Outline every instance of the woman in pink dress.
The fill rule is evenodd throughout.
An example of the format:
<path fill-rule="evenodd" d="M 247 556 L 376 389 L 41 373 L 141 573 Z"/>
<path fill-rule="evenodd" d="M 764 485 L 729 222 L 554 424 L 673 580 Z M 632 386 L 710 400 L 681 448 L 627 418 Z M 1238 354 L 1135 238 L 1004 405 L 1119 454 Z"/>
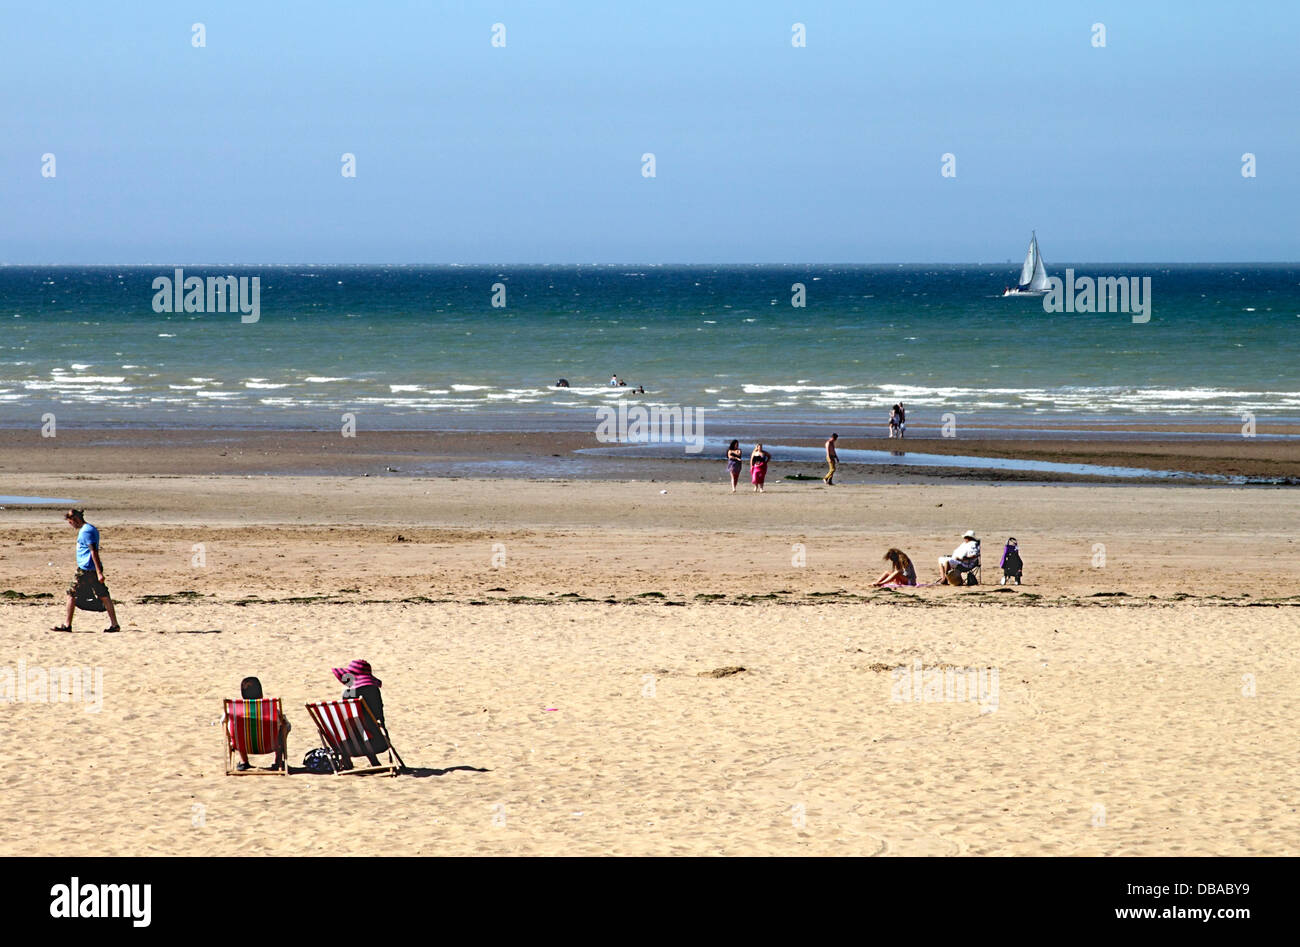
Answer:
<path fill-rule="evenodd" d="M 754 486 L 754 492 L 765 492 L 764 483 L 771 455 L 764 451 L 761 443 L 755 445 L 750 457 L 751 481 Z"/>

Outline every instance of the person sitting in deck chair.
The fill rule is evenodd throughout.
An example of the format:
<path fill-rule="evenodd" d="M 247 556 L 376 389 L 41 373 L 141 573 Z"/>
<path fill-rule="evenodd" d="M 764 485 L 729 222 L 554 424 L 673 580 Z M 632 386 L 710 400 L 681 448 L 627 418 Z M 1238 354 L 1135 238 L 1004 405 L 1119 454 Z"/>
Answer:
<path fill-rule="evenodd" d="M 333 668 L 332 673 L 345 687 L 342 695 L 343 699 L 362 699 L 378 724 L 385 727 L 383 703 L 380 689 L 382 682 L 373 676 L 370 663 L 362 659 L 355 659 L 343 668 Z M 366 742 L 367 755 L 372 766 L 380 766 L 376 753 L 388 750 L 388 745 L 382 733 L 373 734 Z"/>
<path fill-rule="evenodd" d="M 281 718 L 281 726 L 275 752 L 275 759 L 273 769 L 281 769 L 286 755 L 287 736 L 292 727 L 288 720 Z M 241 682 L 241 698 L 246 701 L 256 701 L 264 699 L 262 686 L 258 677 L 246 677 Z M 237 766 L 237 771 L 242 772 L 251 769 L 247 751 L 242 743 L 235 743 L 234 747 L 240 758 L 240 762 Z"/>
<path fill-rule="evenodd" d="M 963 534 L 963 542 L 954 551 L 951 556 L 942 556 L 938 559 L 942 580 L 951 585 L 959 586 L 963 584 L 964 576 L 980 564 L 980 542 L 972 529 Z"/>

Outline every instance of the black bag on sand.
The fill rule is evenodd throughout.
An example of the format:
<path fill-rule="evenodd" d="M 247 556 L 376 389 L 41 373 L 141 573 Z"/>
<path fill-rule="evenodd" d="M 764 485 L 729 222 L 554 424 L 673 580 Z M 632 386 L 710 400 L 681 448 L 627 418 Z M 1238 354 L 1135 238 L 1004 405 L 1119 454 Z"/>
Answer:
<path fill-rule="evenodd" d="M 337 761 L 336 755 L 331 750 L 324 748 L 316 748 L 311 750 L 304 756 L 303 765 L 307 771 L 316 774 L 330 774 L 335 771 L 334 765 Z"/>

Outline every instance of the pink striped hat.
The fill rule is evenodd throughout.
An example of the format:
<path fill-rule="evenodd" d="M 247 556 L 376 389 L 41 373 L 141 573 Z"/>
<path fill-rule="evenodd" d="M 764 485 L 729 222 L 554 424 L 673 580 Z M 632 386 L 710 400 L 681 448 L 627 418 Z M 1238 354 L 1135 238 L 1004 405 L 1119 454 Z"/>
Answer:
<path fill-rule="evenodd" d="M 339 681 L 353 687 L 359 687 L 371 685 L 382 686 L 382 682 L 373 676 L 370 663 L 363 659 L 354 659 L 344 668 L 333 668 L 332 672 Z"/>

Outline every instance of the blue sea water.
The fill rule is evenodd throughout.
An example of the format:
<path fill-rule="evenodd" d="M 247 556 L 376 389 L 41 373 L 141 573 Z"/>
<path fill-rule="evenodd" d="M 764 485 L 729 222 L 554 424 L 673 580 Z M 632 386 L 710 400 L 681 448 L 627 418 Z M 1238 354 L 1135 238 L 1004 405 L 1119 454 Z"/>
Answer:
<path fill-rule="evenodd" d="M 155 312 L 153 279 L 173 275 L 174 266 L 0 267 L 0 427 L 37 426 L 46 411 L 69 427 L 335 428 L 346 411 L 368 429 L 591 429 L 596 407 L 633 396 L 641 403 L 701 407 L 717 420 L 817 422 L 883 427 L 889 404 L 903 400 L 914 432 L 953 412 L 965 426 L 1084 422 L 1241 424 L 1243 412 L 1253 413 L 1262 434 L 1271 423 L 1300 421 L 1300 264 L 1163 265 L 1071 264 L 1077 275 L 1151 277 L 1151 321 L 1136 325 L 1126 313 L 1045 313 L 1039 299 L 1001 299 L 1019 264 L 996 265 L 512 266 L 184 266 L 185 276 L 259 276 L 260 319 L 245 324 L 238 313 Z M 806 286 L 806 308 L 790 305 L 795 282 Z M 647 393 L 607 387 L 612 373 Z M 493 285 L 505 286 L 505 308 L 492 307 Z"/>

